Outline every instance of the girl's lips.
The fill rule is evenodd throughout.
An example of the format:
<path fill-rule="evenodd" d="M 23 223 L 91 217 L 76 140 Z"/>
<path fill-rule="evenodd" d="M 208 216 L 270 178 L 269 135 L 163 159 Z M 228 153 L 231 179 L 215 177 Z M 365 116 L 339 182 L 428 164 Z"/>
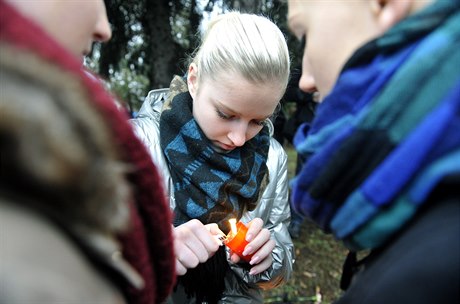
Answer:
<path fill-rule="evenodd" d="M 230 151 L 236 148 L 234 147 L 236 146 L 232 146 L 221 143 L 222 142 L 217 142 L 217 145 L 221 148 L 225 150 Z"/>

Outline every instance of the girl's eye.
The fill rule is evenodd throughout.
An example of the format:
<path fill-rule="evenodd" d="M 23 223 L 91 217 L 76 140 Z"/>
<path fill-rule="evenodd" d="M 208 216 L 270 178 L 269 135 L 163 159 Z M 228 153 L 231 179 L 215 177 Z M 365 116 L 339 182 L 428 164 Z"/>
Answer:
<path fill-rule="evenodd" d="M 236 118 L 233 116 L 224 114 L 224 113 L 217 109 L 216 108 L 216 112 L 218 116 L 222 119 L 226 120 L 230 120 Z M 260 121 L 258 120 L 253 120 L 252 123 L 258 126 L 264 126 L 265 124 L 265 119 Z"/>
<path fill-rule="evenodd" d="M 231 117 L 221 112 L 220 110 L 216 109 L 216 112 L 219 117 L 223 119 L 226 119 L 227 120 L 231 118 Z"/>
<path fill-rule="evenodd" d="M 253 123 L 259 126 L 264 126 L 265 124 L 265 120 L 261 120 L 263 121 L 253 121 Z"/>

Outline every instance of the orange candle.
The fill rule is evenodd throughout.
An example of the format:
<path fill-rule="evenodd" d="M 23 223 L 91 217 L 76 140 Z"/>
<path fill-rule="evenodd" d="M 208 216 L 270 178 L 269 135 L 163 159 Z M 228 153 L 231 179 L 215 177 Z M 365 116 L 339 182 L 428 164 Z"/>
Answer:
<path fill-rule="evenodd" d="M 225 242 L 226 246 L 230 248 L 231 249 L 233 253 L 235 253 L 240 257 L 247 262 L 251 261 L 252 255 L 249 255 L 243 256 L 243 252 L 245 248 L 248 243 L 245 238 L 247 233 L 248 228 L 247 227 L 244 223 L 240 222 L 239 221 L 236 225 L 236 230 L 237 230 L 236 234 L 231 232 L 228 234 Z"/>

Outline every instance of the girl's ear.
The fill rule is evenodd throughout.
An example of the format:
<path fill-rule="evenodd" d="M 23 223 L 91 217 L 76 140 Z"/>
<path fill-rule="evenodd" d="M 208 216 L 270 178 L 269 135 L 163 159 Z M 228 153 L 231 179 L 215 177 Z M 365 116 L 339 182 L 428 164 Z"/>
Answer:
<path fill-rule="evenodd" d="M 381 31 L 381 32 L 385 32 L 392 27 L 401 20 L 410 14 L 412 6 L 414 0 L 371 0 L 371 6 L 376 18 L 377 23 Z"/>
<path fill-rule="evenodd" d="M 197 94 L 198 88 L 198 81 L 197 74 L 198 72 L 197 67 L 195 63 L 191 63 L 189 66 L 188 70 L 187 79 L 187 83 L 189 91 L 190 94 L 193 100 L 195 99 Z"/>

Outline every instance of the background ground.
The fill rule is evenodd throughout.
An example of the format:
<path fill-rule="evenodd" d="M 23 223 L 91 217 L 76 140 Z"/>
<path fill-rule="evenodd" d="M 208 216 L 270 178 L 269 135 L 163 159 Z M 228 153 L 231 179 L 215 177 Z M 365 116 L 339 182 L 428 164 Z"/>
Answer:
<path fill-rule="evenodd" d="M 265 303 L 331 303 L 340 296 L 341 292 L 339 286 L 342 264 L 347 253 L 346 249 L 330 235 L 326 235 L 311 222 L 307 220 L 302 225 L 300 237 L 294 240 L 296 256 L 293 275 L 287 284 L 265 292 Z M 294 149 L 290 146 L 286 146 L 286 150 L 288 154 L 289 176 L 293 176 L 295 168 L 296 154 Z"/>

